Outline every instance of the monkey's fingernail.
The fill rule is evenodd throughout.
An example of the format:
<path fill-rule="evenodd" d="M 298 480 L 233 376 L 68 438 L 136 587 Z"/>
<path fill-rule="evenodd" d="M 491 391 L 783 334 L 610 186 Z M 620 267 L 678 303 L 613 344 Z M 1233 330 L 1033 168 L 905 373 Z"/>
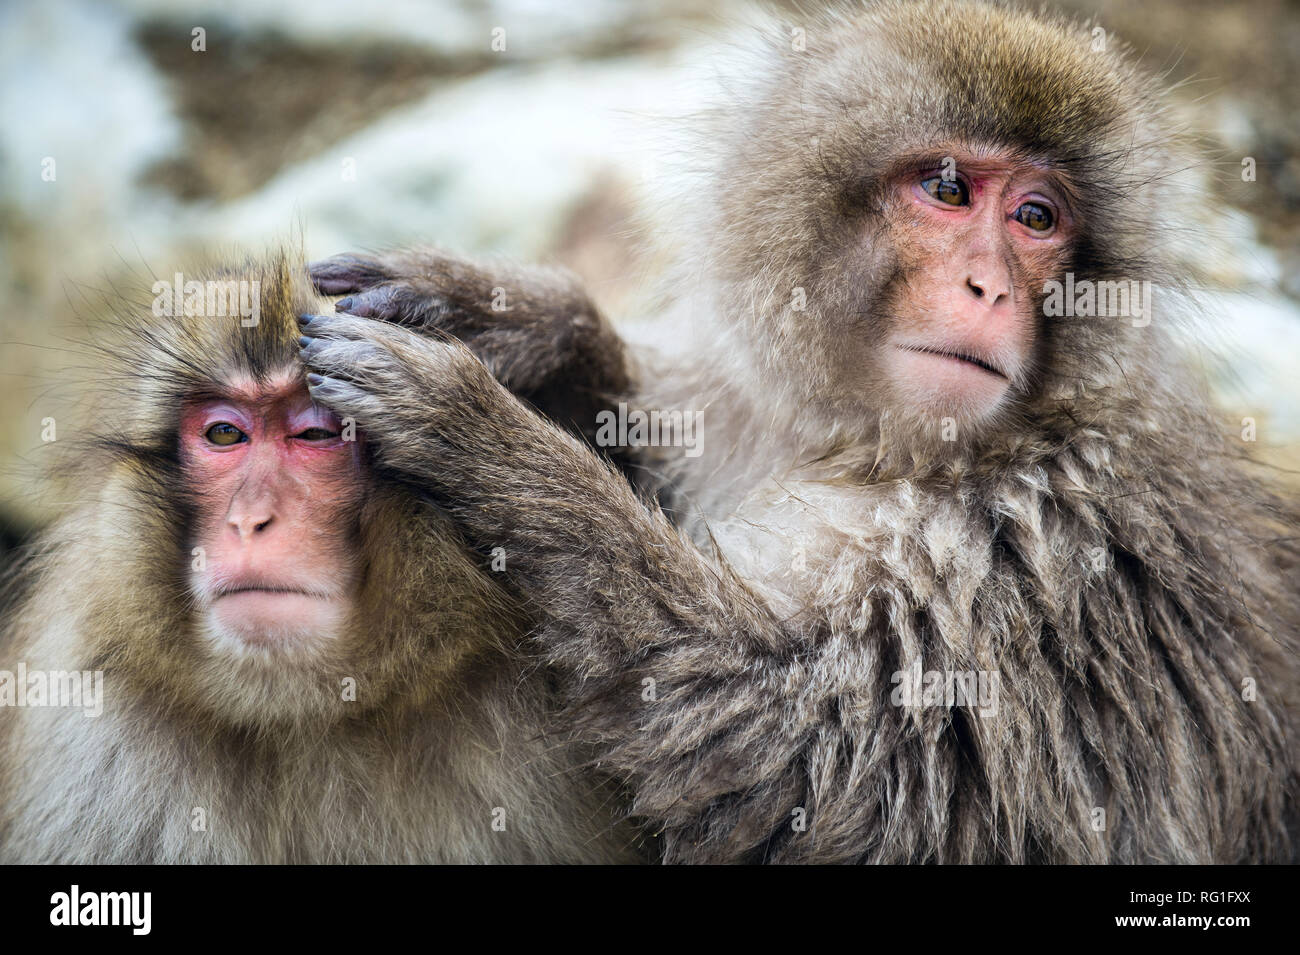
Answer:
<path fill-rule="evenodd" d="M 310 325 L 315 316 L 307 314 L 298 316 L 298 320 L 299 324 L 305 326 Z"/>
<path fill-rule="evenodd" d="M 352 307 L 353 302 L 353 298 L 349 296 L 335 303 L 335 310 L 340 312 L 342 311 L 346 311 Z"/>
<path fill-rule="evenodd" d="M 319 386 L 324 380 L 323 376 L 313 373 L 309 373 L 306 377 L 308 384 L 312 386 Z"/>
<path fill-rule="evenodd" d="M 298 340 L 301 347 L 306 348 L 313 342 L 312 338 L 305 336 L 300 336 Z"/>

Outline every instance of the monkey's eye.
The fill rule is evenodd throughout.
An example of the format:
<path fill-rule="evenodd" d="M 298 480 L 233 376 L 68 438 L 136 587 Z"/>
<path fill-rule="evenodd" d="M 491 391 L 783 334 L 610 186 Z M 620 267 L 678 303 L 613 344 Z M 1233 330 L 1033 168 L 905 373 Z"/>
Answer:
<path fill-rule="evenodd" d="M 247 435 L 236 427 L 226 422 L 219 422 L 211 426 L 205 433 L 205 437 L 210 443 L 220 446 L 228 446 L 247 441 Z"/>
<path fill-rule="evenodd" d="M 966 186 L 961 180 L 946 180 L 938 176 L 922 180 L 921 186 L 930 196 L 939 202 L 953 206 L 964 206 L 969 204 L 969 197 Z"/>
<path fill-rule="evenodd" d="M 1044 205 L 1032 202 L 1026 202 L 1019 207 L 1012 217 L 1031 230 L 1043 232 L 1049 230 L 1054 223 L 1054 217 L 1052 211 Z"/>
<path fill-rule="evenodd" d="M 319 427 L 313 427 L 304 430 L 298 434 L 293 436 L 296 439 L 311 441 L 323 441 L 338 437 L 338 433 Z"/>

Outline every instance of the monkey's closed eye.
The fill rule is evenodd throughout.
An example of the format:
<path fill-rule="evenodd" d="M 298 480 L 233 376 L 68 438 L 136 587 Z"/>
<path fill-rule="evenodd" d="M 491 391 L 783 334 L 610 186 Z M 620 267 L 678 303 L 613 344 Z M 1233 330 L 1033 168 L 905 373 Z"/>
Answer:
<path fill-rule="evenodd" d="M 293 436 L 296 439 L 311 441 L 323 441 L 338 437 L 338 433 L 319 427 L 311 427 Z"/>
<path fill-rule="evenodd" d="M 1012 217 L 1031 230 L 1043 232 L 1048 231 L 1054 225 L 1054 217 L 1052 211 L 1047 207 L 1038 203 L 1025 202 L 1017 210 Z"/>
<path fill-rule="evenodd" d="M 933 199 L 945 204 L 955 206 L 964 206 L 969 204 L 969 196 L 966 184 L 959 180 L 946 180 L 938 176 L 923 179 L 921 186 Z"/>
<path fill-rule="evenodd" d="M 220 446 L 228 446 L 247 441 L 247 435 L 235 426 L 225 422 L 218 422 L 205 431 L 205 437 L 210 443 Z"/>

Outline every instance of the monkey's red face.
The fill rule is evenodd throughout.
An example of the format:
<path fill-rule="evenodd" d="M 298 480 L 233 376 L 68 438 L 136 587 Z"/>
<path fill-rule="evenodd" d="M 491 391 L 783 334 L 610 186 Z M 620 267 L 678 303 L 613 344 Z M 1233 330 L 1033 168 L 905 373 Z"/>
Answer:
<path fill-rule="evenodd" d="M 914 172 L 895 182 L 892 223 L 905 282 L 893 309 L 894 323 L 884 344 L 881 372 L 900 402 L 937 415 L 977 421 L 993 413 L 1028 372 L 1038 336 L 1038 304 L 1044 281 L 1057 276 L 1068 252 L 1073 220 L 1062 189 L 1046 174 L 1032 167 L 991 161 L 958 159 L 955 167 Z"/>
<path fill-rule="evenodd" d="M 310 401 L 303 383 L 286 375 L 272 387 L 258 388 L 251 382 L 231 388 L 223 397 L 191 403 L 181 415 L 180 451 L 185 477 L 199 504 L 192 546 L 201 550 L 195 557 L 191 580 L 208 636 L 237 650 L 256 645 L 274 651 L 289 651 L 333 638 L 351 610 L 355 585 L 355 537 L 358 509 L 366 488 L 358 442 L 343 434 L 337 417 Z"/>

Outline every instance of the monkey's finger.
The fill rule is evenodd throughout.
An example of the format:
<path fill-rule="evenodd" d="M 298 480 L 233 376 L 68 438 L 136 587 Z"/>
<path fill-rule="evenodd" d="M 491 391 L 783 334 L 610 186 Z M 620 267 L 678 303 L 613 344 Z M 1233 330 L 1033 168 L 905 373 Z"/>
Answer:
<path fill-rule="evenodd" d="M 398 303 L 396 289 L 392 284 L 384 284 L 355 294 L 334 303 L 336 312 L 367 318 L 386 320 L 393 320 L 396 316 Z"/>
<path fill-rule="evenodd" d="M 445 332 L 463 338 L 471 338 L 492 323 L 486 322 L 471 310 L 462 309 L 446 295 L 440 293 L 428 283 L 416 285 L 406 281 L 398 280 L 381 284 L 339 300 L 335 304 L 335 312 L 387 322 L 427 332 Z"/>
<path fill-rule="evenodd" d="M 339 254 L 317 262 L 309 263 L 307 267 L 316 289 L 323 295 L 336 295 L 363 290 L 388 280 L 392 277 L 380 261 L 372 257 L 353 254 Z"/>
<path fill-rule="evenodd" d="M 426 311 L 437 306 L 439 302 L 429 301 L 427 297 L 418 295 L 404 283 L 396 282 L 379 285 L 335 302 L 336 312 L 367 318 L 403 323 L 413 323 L 422 319 Z"/>
<path fill-rule="evenodd" d="M 342 417 L 351 417 L 368 430 L 373 430 L 377 422 L 382 421 L 384 416 L 384 404 L 382 400 L 350 382 L 316 373 L 308 373 L 307 378 L 308 390 L 312 400 L 326 406 Z"/>
<path fill-rule="evenodd" d="M 300 356 L 304 364 L 313 369 L 350 381 L 373 378 L 393 364 L 393 355 L 375 343 L 342 339 L 316 339 L 305 336 L 300 339 Z"/>
<path fill-rule="evenodd" d="M 344 314 L 319 314 L 309 313 L 298 316 L 298 322 L 304 333 L 314 338 L 341 338 L 359 340 L 367 340 L 376 338 L 375 331 L 381 325 L 357 317 Z"/>
<path fill-rule="evenodd" d="M 371 342 L 384 347 L 395 348 L 418 348 L 427 347 L 429 339 L 397 325 L 341 313 L 331 315 L 317 314 L 300 315 L 298 320 L 304 334 L 313 338 L 344 339 L 361 342 Z"/>

